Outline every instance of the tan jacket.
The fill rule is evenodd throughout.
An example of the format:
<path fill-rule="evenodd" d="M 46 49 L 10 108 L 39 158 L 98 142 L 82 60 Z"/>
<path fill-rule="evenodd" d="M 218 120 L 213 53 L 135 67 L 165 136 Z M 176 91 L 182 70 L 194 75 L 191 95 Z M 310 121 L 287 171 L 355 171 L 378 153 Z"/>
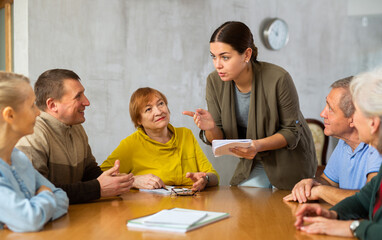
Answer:
<path fill-rule="evenodd" d="M 251 93 L 247 132 L 247 139 L 261 139 L 278 133 L 284 136 L 288 144 L 287 147 L 275 150 L 262 152 L 258 153 L 253 160 L 241 159 L 231 180 L 231 185 L 237 185 L 248 178 L 254 166 L 254 160 L 262 162 L 271 184 L 280 189 L 292 189 L 297 182 L 304 178 L 310 178 L 314 176 L 317 166 L 317 162 L 314 145 L 311 133 L 305 120 L 299 108 L 299 102 L 297 93 L 291 76 L 282 68 L 272 64 L 263 62 L 252 63 L 254 74 Z M 235 97 L 234 93 L 235 89 L 233 81 L 223 82 L 215 70 L 207 77 L 206 96 L 208 110 L 212 115 L 217 126 L 221 128 L 226 139 L 237 139 L 238 135 L 235 108 Z"/>
<path fill-rule="evenodd" d="M 88 138 L 84 129 L 81 124 L 70 126 L 64 124 L 49 114 L 42 111 L 40 115 L 36 119 L 36 123 L 34 129 L 34 133 L 21 138 L 17 144 L 16 147 L 25 153 L 32 162 L 34 167 L 44 176 L 55 185 L 65 190 L 71 203 L 79 203 L 97 199 L 100 197 L 100 186 L 97 178 L 102 172 L 95 159 L 88 143 Z"/>

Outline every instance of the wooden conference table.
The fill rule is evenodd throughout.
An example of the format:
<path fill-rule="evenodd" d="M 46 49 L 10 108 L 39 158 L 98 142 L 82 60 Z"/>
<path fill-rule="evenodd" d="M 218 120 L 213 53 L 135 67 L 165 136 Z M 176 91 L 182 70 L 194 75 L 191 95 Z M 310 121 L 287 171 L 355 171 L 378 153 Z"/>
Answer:
<path fill-rule="evenodd" d="M 30 240 L 45 239 L 54 240 L 69 240 L 82 239 L 86 240 L 99 239 L 208 239 L 287 239 L 309 240 L 314 239 L 345 239 L 320 235 L 310 235 L 296 230 L 293 225 L 295 220 L 294 213 L 299 205 L 298 203 L 286 203 L 281 199 L 290 191 L 263 189 L 258 188 L 221 186 L 207 189 L 195 196 L 190 197 L 174 196 L 166 196 L 141 192 L 134 190 L 120 198 L 109 198 L 85 204 L 71 205 L 67 215 L 55 221 L 48 223 L 41 232 L 31 233 L 14 233 L 8 230 L 0 230 L 0 240 L 7 240 L 15 239 Z M 175 233 L 169 232 L 128 229 L 126 225 L 127 220 L 154 213 L 163 209 L 175 208 L 174 207 L 223 212 L 228 212 L 230 217 L 186 233 Z"/>

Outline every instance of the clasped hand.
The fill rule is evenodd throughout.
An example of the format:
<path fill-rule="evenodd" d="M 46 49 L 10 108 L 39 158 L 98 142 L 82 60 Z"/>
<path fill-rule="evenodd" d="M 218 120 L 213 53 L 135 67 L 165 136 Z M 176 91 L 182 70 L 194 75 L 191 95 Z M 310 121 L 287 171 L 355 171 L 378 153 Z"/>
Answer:
<path fill-rule="evenodd" d="M 337 214 L 335 211 L 326 209 L 322 207 L 318 204 L 306 204 L 300 205 L 301 207 L 296 213 L 296 218 L 295 227 L 299 230 L 312 234 L 323 234 L 337 236 L 348 237 L 352 237 L 352 234 L 350 230 L 350 225 L 352 221 L 345 221 L 337 220 Z"/>
<path fill-rule="evenodd" d="M 283 198 L 285 201 L 298 201 L 299 203 L 303 203 L 308 201 L 309 200 L 318 200 L 319 198 L 315 192 L 315 187 L 318 186 L 322 185 L 322 184 L 311 178 L 307 179 L 304 179 L 297 183 L 292 190 L 292 193 L 288 195 Z"/>

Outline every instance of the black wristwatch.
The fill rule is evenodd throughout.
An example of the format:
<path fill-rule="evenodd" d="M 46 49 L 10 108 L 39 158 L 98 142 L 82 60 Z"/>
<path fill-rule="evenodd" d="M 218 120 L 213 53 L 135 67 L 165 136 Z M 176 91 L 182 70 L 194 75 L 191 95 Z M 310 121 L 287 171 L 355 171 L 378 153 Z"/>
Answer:
<path fill-rule="evenodd" d="M 356 232 L 355 232 L 358 227 L 359 227 L 360 223 L 360 221 L 358 220 L 353 221 L 350 225 L 350 229 L 354 237 L 356 237 Z"/>
<path fill-rule="evenodd" d="M 210 181 L 209 176 L 207 174 L 205 177 L 207 182 L 206 187 Z"/>

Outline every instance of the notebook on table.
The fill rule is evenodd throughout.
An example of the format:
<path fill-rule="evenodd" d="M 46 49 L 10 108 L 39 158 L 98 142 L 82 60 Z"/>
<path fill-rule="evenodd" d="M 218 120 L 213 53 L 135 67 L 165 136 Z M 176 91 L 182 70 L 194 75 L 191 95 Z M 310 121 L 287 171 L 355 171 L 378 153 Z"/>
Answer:
<path fill-rule="evenodd" d="M 157 213 L 151 215 L 138 218 L 134 219 L 128 221 L 127 226 L 130 229 L 138 229 L 144 230 L 144 229 L 165 231 L 182 232 L 187 232 L 201 227 L 206 225 L 220 220 L 229 217 L 229 213 L 220 212 L 204 211 L 187 209 L 179 208 L 175 208 L 167 210 L 163 210 Z"/>

